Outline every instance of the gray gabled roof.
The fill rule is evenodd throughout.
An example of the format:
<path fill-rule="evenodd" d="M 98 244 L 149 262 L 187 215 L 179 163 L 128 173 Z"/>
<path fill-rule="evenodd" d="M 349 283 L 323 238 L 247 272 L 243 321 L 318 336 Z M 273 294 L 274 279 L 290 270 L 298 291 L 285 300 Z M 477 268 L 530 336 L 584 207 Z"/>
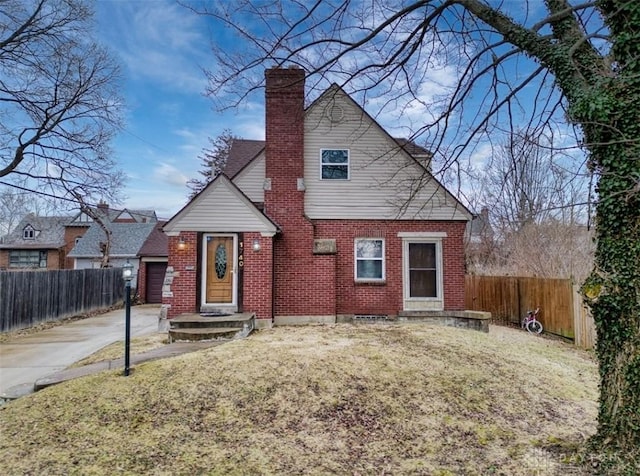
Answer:
<path fill-rule="evenodd" d="M 115 257 L 134 257 L 137 255 L 145 241 L 156 225 L 156 223 L 108 223 L 107 227 L 111 232 L 111 243 L 110 256 Z M 68 256 L 71 258 L 94 258 L 102 256 L 100 244 L 106 242 L 106 236 L 102 228 L 97 223 L 92 223 L 86 233 L 78 242 Z"/>
<path fill-rule="evenodd" d="M 65 232 L 65 227 L 70 221 L 72 217 L 66 216 L 38 216 L 34 214 L 27 214 L 18 224 L 4 239 L 0 247 L 6 249 L 56 249 L 65 246 L 64 236 Z M 28 226 L 34 229 L 34 237 L 31 239 L 24 239 L 24 231 Z"/>

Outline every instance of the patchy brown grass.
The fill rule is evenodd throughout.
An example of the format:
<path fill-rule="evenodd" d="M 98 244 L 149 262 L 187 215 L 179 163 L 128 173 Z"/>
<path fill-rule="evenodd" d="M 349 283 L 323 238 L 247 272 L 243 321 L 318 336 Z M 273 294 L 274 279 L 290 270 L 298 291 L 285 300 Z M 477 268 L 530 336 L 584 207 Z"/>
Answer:
<path fill-rule="evenodd" d="M 156 333 L 140 337 L 132 338 L 130 342 L 130 352 L 132 355 L 139 354 L 162 347 L 168 344 L 168 337 L 167 333 Z M 72 365 L 71 367 L 79 367 L 106 360 L 111 360 L 123 358 L 123 351 L 124 341 L 118 341 L 104 347 L 96 352 Z"/>
<path fill-rule="evenodd" d="M 495 326 L 489 334 L 421 325 L 393 326 L 372 324 L 285 328 L 261 331 L 248 338 L 203 351 L 138 366 L 128 379 L 113 371 L 59 385 L 8 404 L 0 409 L 0 457 L 4 474 L 335 474 L 522 475 L 583 474 L 571 464 L 572 454 L 596 428 L 597 366 L 589 355 L 566 344 Z"/>

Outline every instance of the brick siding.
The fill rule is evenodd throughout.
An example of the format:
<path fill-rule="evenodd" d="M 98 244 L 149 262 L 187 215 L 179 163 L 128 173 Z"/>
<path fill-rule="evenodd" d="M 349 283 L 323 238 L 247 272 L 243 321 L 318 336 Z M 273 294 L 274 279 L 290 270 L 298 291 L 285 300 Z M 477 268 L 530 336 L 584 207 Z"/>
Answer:
<path fill-rule="evenodd" d="M 163 297 L 162 302 L 171 306 L 168 311 L 168 317 L 173 317 L 185 313 L 193 313 L 198 311 L 197 306 L 196 290 L 197 286 L 197 232 L 181 232 L 179 236 L 169 236 L 169 253 L 168 266 L 173 267 L 174 273 L 174 277 L 171 286 L 172 297 Z M 185 249 L 178 249 L 178 244 L 181 238 L 185 243 Z"/>
<path fill-rule="evenodd" d="M 263 237 L 258 233 L 244 233 L 244 241 L 242 279 L 243 284 L 242 297 L 242 310 L 255 312 L 258 319 L 271 319 L 273 315 L 272 307 L 273 303 L 273 246 L 271 237 Z M 253 241 L 257 239 L 261 246 L 259 251 L 253 250 Z"/>
<path fill-rule="evenodd" d="M 341 220 L 320 220 L 315 222 L 316 238 L 325 239 L 335 239 L 337 248 L 336 261 L 336 314 L 383 314 L 396 315 L 398 311 L 403 309 L 403 239 L 397 236 L 399 232 L 447 232 L 447 237 L 442 240 L 444 310 L 464 310 L 464 265 L 463 242 L 465 222 L 413 221 L 386 221 L 364 220 L 345 221 Z M 354 243 L 356 238 L 383 238 L 385 242 L 385 283 L 356 283 L 354 273 Z"/>
<path fill-rule="evenodd" d="M 138 300 L 141 304 L 146 302 L 146 293 L 147 271 L 147 267 L 145 261 L 144 263 L 140 258 L 139 263 L 137 279 L 137 287 L 136 291 Z"/>

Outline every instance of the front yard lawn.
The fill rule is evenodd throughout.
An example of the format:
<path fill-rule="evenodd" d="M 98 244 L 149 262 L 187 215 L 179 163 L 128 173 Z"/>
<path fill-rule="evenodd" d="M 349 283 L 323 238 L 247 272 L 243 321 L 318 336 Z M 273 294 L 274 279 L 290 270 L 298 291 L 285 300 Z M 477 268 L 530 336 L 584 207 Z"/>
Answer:
<path fill-rule="evenodd" d="M 255 333 L 248 338 L 184 356 L 139 365 L 127 379 L 117 370 L 62 384 L 5 405 L 0 410 L 0 457 L 4 474 L 337 474 L 520 475 L 585 474 L 586 466 L 577 465 L 575 452 L 596 429 L 598 369 L 590 354 L 566 344 L 506 328 L 492 327 L 489 334 L 420 324 L 404 325 L 365 324 L 274 328 Z"/>

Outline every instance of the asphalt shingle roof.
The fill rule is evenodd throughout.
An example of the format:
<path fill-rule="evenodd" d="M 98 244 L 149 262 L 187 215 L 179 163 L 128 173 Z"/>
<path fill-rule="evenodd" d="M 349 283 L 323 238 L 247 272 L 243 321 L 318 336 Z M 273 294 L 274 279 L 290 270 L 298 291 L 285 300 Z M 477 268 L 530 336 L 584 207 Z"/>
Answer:
<path fill-rule="evenodd" d="M 156 226 L 156 223 L 108 223 L 107 228 L 111 230 L 111 244 L 110 255 L 114 257 L 136 257 L 146 239 Z M 102 256 L 100 249 L 100 243 L 107 241 L 104 232 L 98 224 L 92 223 L 86 233 L 78 242 L 68 256 L 71 258 L 90 258 Z"/>
<path fill-rule="evenodd" d="M 65 225 L 69 224 L 71 217 L 67 216 L 38 216 L 34 214 L 27 214 L 20 222 L 11 233 L 4 238 L 4 242 L 0 244 L 0 248 L 20 248 L 24 249 L 35 248 L 43 249 L 44 248 L 52 249 L 64 246 Z M 24 239 L 24 229 L 30 225 L 34 230 L 34 239 Z"/>
<path fill-rule="evenodd" d="M 168 257 L 168 237 L 162 230 L 162 226 L 167 222 L 163 221 L 159 221 L 150 233 L 138 253 L 139 256 Z"/>
<path fill-rule="evenodd" d="M 226 163 L 223 171 L 226 176 L 232 179 L 248 164 L 265 148 L 265 141 L 259 140 L 234 139 L 232 143 Z"/>

